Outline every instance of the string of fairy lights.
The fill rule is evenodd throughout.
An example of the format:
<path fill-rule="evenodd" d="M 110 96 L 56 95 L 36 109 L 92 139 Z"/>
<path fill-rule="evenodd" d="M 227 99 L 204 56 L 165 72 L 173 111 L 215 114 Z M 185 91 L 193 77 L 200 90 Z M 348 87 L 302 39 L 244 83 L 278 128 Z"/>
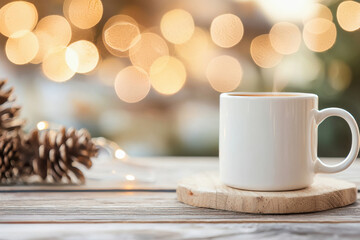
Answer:
<path fill-rule="evenodd" d="M 42 73 L 49 79 L 56 82 L 66 82 L 76 74 L 87 74 L 96 71 L 102 82 L 113 86 L 118 97 L 122 100 L 129 103 L 139 102 L 147 96 L 151 88 L 162 95 L 174 95 L 183 88 L 189 75 L 204 74 L 211 87 L 218 92 L 226 92 L 234 90 L 241 84 L 244 71 L 241 63 L 233 56 L 218 53 L 217 48 L 228 49 L 240 44 L 246 30 L 240 17 L 230 13 L 217 16 L 212 20 L 209 30 L 196 26 L 193 16 L 183 9 L 173 9 L 163 15 L 159 24 L 160 33 L 139 25 L 135 19 L 128 15 L 120 14 L 109 18 L 104 25 L 101 35 L 101 46 L 78 33 L 86 29 L 85 34 L 94 35 L 93 27 L 98 24 L 103 15 L 103 4 L 101 0 L 65 0 L 63 6 L 63 15 L 49 15 L 39 20 L 36 5 L 25 1 L 13 1 L 0 8 L 0 33 L 8 37 L 5 47 L 6 57 L 13 63 L 18 65 L 29 64 L 41 64 Z M 299 49 L 302 41 L 311 52 L 323 52 L 328 50 L 335 44 L 337 33 L 333 16 L 328 7 L 319 3 L 313 3 L 310 11 L 306 11 L 301 24 L 283 21 L 275 23 L 268 33 L 259 35 L 253 38 L 250 45 L 250 54 L 253 61 L 259 68 L 272 68 L 278 65 L 285 56 L 295 54 Z M 336 15 L 337 21 L 342 29 L 349 32 L 358 30 L 360 26 L 360 3 L 353 1 L 344 1 L 338 5 Z M 114 57 L 102 59 L 99 51 L 103 47 Z M 120 58 L 129 58 L 131 65 L 126 66 Z"/>

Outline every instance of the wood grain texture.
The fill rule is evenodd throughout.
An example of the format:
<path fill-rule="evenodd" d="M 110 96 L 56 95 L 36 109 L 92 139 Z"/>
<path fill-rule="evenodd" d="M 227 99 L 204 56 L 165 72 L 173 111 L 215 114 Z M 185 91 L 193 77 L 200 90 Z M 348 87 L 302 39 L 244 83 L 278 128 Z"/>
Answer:
<path fill-rule="evenodd" d="M 297 213 L 316 212 L 346 206 L 355 202 L 357 197 L 357 188 L 355 184 L 345 181 L 331 178 L 315 177 L 314 182 L 310 187 L 303 189 L 294 191 L 272 192 L 249 191 L 232 188 L 221 183 L 217 173 L 201 173 L 185 178 L 179 182 L 177 190 L 177 197 L 179 201 L 193 206 L 225 210 L 239 212 L 269 214 L 282 214 Z"/>
<path fill-rule="evenodd" d="M 17 185 L 13 186 L 5 185 L 0 185 L 0 192 L 17 191 L 104 191 L 129 190 L 133 189 L 142 190 L 175 190 L 177 186 L 177 182 L 183 178 L 200 172 L 209 171 L 218 171 L 218 157 L 152 157 L 150 158 L 133 158 L 129 160 L 135 165 L 141 165 L 140 172 L 152 169 L 152 173 L 155 178 L 153 182 L 126 182 L 121 179 L 108 177 L 106 174 L 102 180 L 88 178 L 85 185 L 62 185 L 58 186 L 50 185 Z M 360 187 L 360 160 L 358 160 L 346 170 L 342 172 L 330 175 L 326 174 L 320 174 L 324 176 L 328 176 L 353 182 L 357 184 L 358 188 Z M 126 172 L 127 173 L 136 173 L 136 169 L 130 165 L 129 166 L 119 165 L 114 166 L 106 163 L 101 163 L 99 168 L 95 168 L 90 171 L 106 172 L 110 173 L 113 169 L 118 173 Z M 325 158 L 323 161 L 330 164 L 334 164 L 341 161 L 341 159 Z"/>
<path fill-rule="evenodd" d="M 272 223 L 222 224 L 132 224 L 123 224 L 111 223 L 109 224 L 44 224 L 40 225 L 32 224 L 6 224 L 0 225 L 1 239 L 16 239 L 20 240 L 35 239 L 50 239 L 54 240 L 63 239 L 94 239 L 111 240 L 122 239 L 145 240 L 164 240 L 175 239 L 179 240 L 200 239 L 224 239 L 228 240 L 239 239 L 251 240 L 268 239 L 279 239 L 294 240 L 313 239 L 336 240 L 340 239 L 349 240 L 358 240 L 360 233 L 360 223 L 330 224 L 312 224 L 305 223 L 301 224 L 285 223 Z"/>
<path fill-rule="evenodd" d="M 355 203 L 346 207 L 320 212 L 310 214 L 266 215 L 239 213 L 227 211 L 195 207 L 184 204 L 177 200 L 175 192 L 171 193 L 157 193 L 141 192 L 133 193 L 129 192 L 125 193 L 103 192 L 81 192 L 51 193 L 42 192 L 38 193 L 2 193 L 0 204 L 0 223 L 109 223 L 113 222 L 122 223 L 229 223 L 266 223 L 271 222 L 288 223 L 292 222 L 301 223 L 360 223 L 360 209 L 359 200 Z"/>
<path fill-rule="evenodd" d="M 101 181 L 92 179 L 82 186 L 0 186 L 0 239 L 161 239 L 291 239 L 358 239 L 360 226 L 360 200 L 350 206 L 309 214 L 275 215 L 264 215 L 240 213 L 211 209 L 192 207 L 177 201 L 175 191 L 178 179 L 204 171 L 217 171 L 217 158 L 170 158 L 165 157 L 136 159 L 136 162 L 152 168 L 156 177 L 155 182 L 130 184 L 112 179 Z M 338 174 L 332 174 L 331 177 L 353 181 L 360 186 L 360 162 L 358 161 L 347 170 Z M 324 159 L 329 163 L 340 162 L 336 159 Z M 165 189 L 171 192 L 161 192 Z"/>
<path fill-rule="evenodd" d="M 315 212 L 346 206 L 355 202 L 357 197 L 357 188 L 355 184 L 345 181 L 336 179 L 320 177 L 315 177 L 314 182 L 310 187 L 303 189 L 294 191 L 272 192 L 249 191 L 236 189 L 227 186 L 221 183 L 217 173 L 202 173 L 185 178 L 179 182 L 177 190 L 177 196 L 179 201 L 193 206 L 248 213 L 279 214 Z"/>

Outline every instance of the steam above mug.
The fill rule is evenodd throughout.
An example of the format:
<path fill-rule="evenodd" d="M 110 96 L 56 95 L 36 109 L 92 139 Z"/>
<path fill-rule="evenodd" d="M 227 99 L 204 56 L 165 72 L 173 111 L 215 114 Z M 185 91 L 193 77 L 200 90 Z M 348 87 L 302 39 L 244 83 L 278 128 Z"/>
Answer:
<path fill-rule="evenodd" d="M 346 170 L 357 157 L 359 150 L 359 130 L 356 122 L 352 115 L 343 109 L 335 108 L 330 108 L 318 111 L 318 96 L 314 94 L 300 93 L 234 93 L 221 93 L 220 100 L 220 139 L 219 144 L 220 172 L 220 178 L 223 183 L 229 186 L 242 189 L 264 191 L 279 191 L 299 189 L 304 188 L 312 184 L 314 175 L 318 173 L 333 173 Z M 317 126 L 329 116 L 337 116 L 343 118 L 348 124 L 351 130 L 352 138 L 351 150 L 348 155 L 341 163 L 334 165 L 327 165 L 317 157 Z"/>

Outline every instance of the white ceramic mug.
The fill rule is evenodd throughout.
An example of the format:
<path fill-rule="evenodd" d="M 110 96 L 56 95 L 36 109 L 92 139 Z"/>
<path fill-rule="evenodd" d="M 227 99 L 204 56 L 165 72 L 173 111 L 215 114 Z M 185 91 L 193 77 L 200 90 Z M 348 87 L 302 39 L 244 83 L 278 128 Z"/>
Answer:
<path fill-rule="evenodd" d="M 312 184 L 314 175 L 318 173 L 334 173 L 344 170 L 349 167 L 356 158 L 359 151 L 359 130 L 356 122 L 352 115 L 343 109 L 335 108 L 329 108 L 318 111 L 318 96 L 314 94 L 300 93 L 221 93 L 220 100 L 220 136 L 219 147 L 220 169 L 220 178 L 223 183 L 232 187 L 249 190 L 266 191 L 279 191 L 299 189 L 304 188 Z M 351 130 L 352 138 L 351 150 L 345 160 L 336 165 L 327 165 L 317 157 L 317 127 L 325 119 L 331 116 L 337 116 L 343 118 L 348 124 Z"/>

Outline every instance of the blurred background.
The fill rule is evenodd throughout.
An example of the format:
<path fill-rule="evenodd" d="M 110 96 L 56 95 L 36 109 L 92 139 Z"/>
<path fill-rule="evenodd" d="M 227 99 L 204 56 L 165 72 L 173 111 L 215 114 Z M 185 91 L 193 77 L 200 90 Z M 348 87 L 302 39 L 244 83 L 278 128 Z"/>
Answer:
<path fill-rule="evenodd" d="M 10 85 L 15 87 L 18 104 L 22 106 L 22 117 L 27 119 L 27 128 L 40 127 L 47 121 L 78 128 L 85 127 L 95 136 L 103 136 L 117 142 L 131 156 L 189 155 L 218 155 L 218 100 L 220 92 L 237 91 L 284 91 L 311 92 L 319 95 L 319 108 L 340 107 L 348 110 L 360 121 L 360 31 L 360 3 L 355 1 L 271 0 L 195 0 L 128 0 L 85 0 L 13 1 L 1 0 L 0 5 L 0 78 L 7 78 Z M 350 133 L 346 123 L 339 119 L 328 119 L 319 128 L 319 156 L 338 157 L 346 155 L 350 147 Z"/>

